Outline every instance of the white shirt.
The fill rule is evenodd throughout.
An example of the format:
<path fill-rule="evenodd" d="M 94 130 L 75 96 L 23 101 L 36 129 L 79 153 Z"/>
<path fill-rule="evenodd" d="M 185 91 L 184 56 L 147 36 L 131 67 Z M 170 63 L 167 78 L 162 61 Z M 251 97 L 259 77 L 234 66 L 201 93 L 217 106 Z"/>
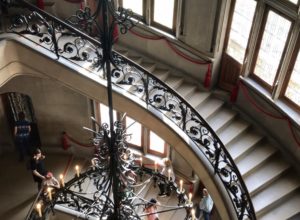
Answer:
<path fill-rule="evenodd" d="M 161 174 L 167 177 L 168 179 L 169 175 L 169 169 L 170 171 L 170 177 L 172 181 L 175 181 L 175 175 L 173 169 L 173 167 L 172 166 L 166 167 L 166 166 L 162 169 Z"/>
<path fill-rule="evenodd" d="M 199 205 L 200 210 L 202 210 L 208 213 L 210 213 L 213 207 L 213 203 L 214 204 L 212 199 L 209 194 L 208 196 L 204 196 L 201 201 Z"/>

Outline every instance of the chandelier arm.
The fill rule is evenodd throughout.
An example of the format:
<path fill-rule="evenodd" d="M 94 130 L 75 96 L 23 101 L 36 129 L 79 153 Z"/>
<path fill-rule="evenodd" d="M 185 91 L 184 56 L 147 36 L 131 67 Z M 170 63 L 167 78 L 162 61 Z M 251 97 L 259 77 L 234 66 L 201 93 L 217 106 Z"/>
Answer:
<path fill-rule="evenodd" d="M 102 219 L 103 216 L 105 212 L 109 207 L 108 204 L 109 204 L 109 200 L 111 205 L 112 203 L 114 208 L 115 206 L 115 199 L 114 202 L 111 200 L 110 200 L 110 196 L 112 188 L 112 178 L 111 169 L 107 172 L 109 173 L 108 175 L 108 179 L 106 183 L 108 187 L 107 187 L 105 191 L 106 193 L 105 195 L 107 199 L 106 198 L 105 203 L 103 208 L 103 212 L 100 219 Z"/>
<path fill-rule="evenodd" d="M 178 207 L 172 208 L 165 210 L 156 211 L 155 213 L 145 213 L 138 216 L 141 217 L 152 215 L 158 213 L 156 214 L 163 213 L 171 211 L 175 211 L 180 209 L 184 209 L 188 208 L 186 207 L 181 206 L 183 207 Z"/>
<path fill-rule="evenodd" d="M 94 124 L 98 126 L 98 128 L 101 128 L 101 124 L 92 116 L 89 118 L 91 118 Z M 96 133 L 98 133 L 97 131 Z"/>
<path fill-rule="evenodd" d="M 148 184 L 153 177 L 152 176 L 148 178 L 148 179 L 141 183 L 140 184 L 130 185 L 130 187 L 137 187 L 141 186 L 145 184 Z"/>

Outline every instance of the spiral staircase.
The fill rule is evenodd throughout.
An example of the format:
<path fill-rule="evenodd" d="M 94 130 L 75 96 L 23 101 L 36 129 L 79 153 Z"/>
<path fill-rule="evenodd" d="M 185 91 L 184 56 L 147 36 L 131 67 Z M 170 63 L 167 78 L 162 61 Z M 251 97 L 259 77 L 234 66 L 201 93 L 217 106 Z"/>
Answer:
<path fill-rule="evenodd" d="M 286 160 L 278 147 L 270 141 L 266 134 L 245 118 L 242 114 L 235 110 L 220 97 L 219 92 L 214 91 L 210 92 L 201 90 L 196 84 L 192 83 L 179 74 L 174 74 L 171 68 L 167 68 L 162 64 L 135 52 L 119 46 L 116 50 L 151 73 L 175 91 L 189 103 L 208 123 L 219 137 L 231 155 L 237 165 L 250 194 L 258 220 L 259 219 L 300 219 L 299 213 L 300 209 L 300 178 L 296 171 L 292 166 L 290 162 Z M 1 76 L 0 81 L 0 85 L 3 85 L 10 77 Z M 6 60 L 2 60 L 0 70 L 13 63 L 5 63 Z M 0 46 L 1 55 L 6 51 L 2 43 Z M 148 196 L 153 194 L 153 187 L 149 187 Z M 162 218 L 165 219 L 174 219 L 173 215 Z M 70 86 L 74 87 L 78 86 L 71 82 Z M 83 85 L 79 85 L 84 87 L 84 81 L 89 79 L 82 79 Z M 33 47 L 32 44 L 27 44 L 27 47 Z M 1 38 L 5 41 L 5 36 Z M 6 58 L 8 62 L 10 58 Z"/>

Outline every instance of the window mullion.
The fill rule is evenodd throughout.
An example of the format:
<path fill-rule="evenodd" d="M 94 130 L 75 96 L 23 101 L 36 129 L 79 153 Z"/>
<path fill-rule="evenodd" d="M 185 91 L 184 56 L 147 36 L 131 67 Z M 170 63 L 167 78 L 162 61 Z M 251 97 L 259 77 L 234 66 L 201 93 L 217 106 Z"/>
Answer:
<path fill-rule="evenodd" d="M 96 101 L 93 102 L 94 104 L 93 103 L 94 107 L 94 117 L 99 124 L 100 122 L 100 103 Z"/>
<path fill-rule="evenodd" d="M 175 37 L 178 39 L 180 36 L 182 32 L 182 27 L 183 29 L 182 24 L 183 24 L 182 19 L 182 12 L 183 14 L 182 5 L 182 0 L 178 0 L 177 4 L 177 8 L 174 10 L 177 10 L 176 15 L 175 25 L 176 23 L 175 31 L 176 29 Z"/>
<path fill-rule="evenodd" d="M 142 148 L 143 154 L 146 154 L 150 152 L 148 152 L 149 138 L 149 130 L 143 126 L 142 127 L 142 136 L 143 134 L 142 141 Z"/>
<path fill-rule="evenodd" d="M 114 0 L 114 3 L 117 10 L 120 6 L 122 6 L 122 4 L 121 0 Z"/>
<path fill-rule="evenodd" d="M 258 1 L 256 12 L 254 16 L 253 24 L 251 33 L 250 33 L 248 45 L 245 56 L 244 62 L 243 66 L 244 64 L 243 70 L 245 70 L 241 73 L 243 76 L 247 76 L 250 74 L 253 60 L 255 55 L 255 51 L 256 45 L 258 40 L 261 40 L 262 39 L 258 39 L 260 34 L 260 30 L 262 29 L 261 25 L 263 20 L 266 7 L 263 0 L 259 0 L 261 1 Z"/>
<path fill-rule="evenodd" d="M 277 10 L 282 13 L 288 16 L 293 19 L 296 19 L 297 17 L 297 10 L 296 6 L 292 7 L 291 6 L 290 2 L 289 2 L 286 0 L 284 2 L 280 1 L 269 0 L 265 0 L 266 4 Z"/>
<path fill-rule="evenodd" d="M 272 94 L 272 98 L 275 99 L 276 99 L 281 95 L 283 91 L 281 90 L 285 88 L 285 83 L 288 83 L 286 79 L 290 73 L 288 71 L 292 56 L 296 46 L 299 35 L 300 29 L 300 20 L 297 20 L 295 23 L 291 32 L 291 36 L 289 41 L 287 47 L 282 64 L 279 70 L 278 79 L 277 77 L 278 84 Z"/>
<path fill-rule="evenodd" d="M 147 25 L 151 25 L 151 17 L 152 11 L 153 9 L 151 8 L 152 6 L 151 0 L 144 0 L 144 4 L 145 18 L 145 22 Z"/>

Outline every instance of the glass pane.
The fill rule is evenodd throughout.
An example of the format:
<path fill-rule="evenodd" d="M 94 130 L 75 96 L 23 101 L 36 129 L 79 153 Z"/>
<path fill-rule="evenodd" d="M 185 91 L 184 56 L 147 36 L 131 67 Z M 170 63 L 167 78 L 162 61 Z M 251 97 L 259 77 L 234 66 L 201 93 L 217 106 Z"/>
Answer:
<path fill-rule="evenodd" d="M 275 13 L 270 11 L 268 15 L 266 26 L 264 31 L 262 40 L 258 56 L 255 67 L 254 74 L 259 77 L 267 83 L 272 86 L 275 78 L 278 67 L 284 48 L 288 35 L 291 24 L 290 21 Z"/>
<path fill-rule="evenodd" d="M 252 24 L 255 10 L 256 6 L 256 1 L 252 0 L 237 0 L 235 5 L 232 22 L 230 31 L 228 44 L 227 51 L 228 54 L 239 62 L 242 63 L 244 59 L 245 53 Z"/>
<path fill-rule="evenodd" d="M 131 118 L 127 116 L 126 119 L 126 133 L 131 135 L 127 138 L 127 142 L 137 146 L 141 146 L 142 128 L 141 124 L 135 121 Z"/>
<path fill-rule="evenodd" d="M 287 97 L 295 103 L 300 106 L 300 57 L 299 52 L 297 58 L 291 77 L 289 81 L 288 86 L 286 90 L 285 95 Z"/>
<path fill-rule="evenodd" d="M 154 132 L 150 131 L 150 147 L 149 145 L 150 150 L 158 152 L 163 154 L 164 152 L 165 145 L 165 141 L 157 135 Z"/>
<path fill-rule="evenodd" d="M 174 8 L 175 4 L 175 0 L 154 0 L 154 21 L 163 25 L 167 27 L 172 29 L 173 27 Z"/>
<path fill-rule="evenodd" d="M 109 125 L 109 110 L 108 106 L 104 105 L 105 104 L 100 104 L 100 118 L 101 124 L 106 123 Z M 115 110 L 113 110 L 113 120 L 116 121 L 117 119 L 117 115 Z"/>
<path fill-rule="evenodd" d="M 127 9 L 131 9 L 134 13 L 141 15 L 143 15 L 143 0 L 123 0 L 123 8 Z"/>

